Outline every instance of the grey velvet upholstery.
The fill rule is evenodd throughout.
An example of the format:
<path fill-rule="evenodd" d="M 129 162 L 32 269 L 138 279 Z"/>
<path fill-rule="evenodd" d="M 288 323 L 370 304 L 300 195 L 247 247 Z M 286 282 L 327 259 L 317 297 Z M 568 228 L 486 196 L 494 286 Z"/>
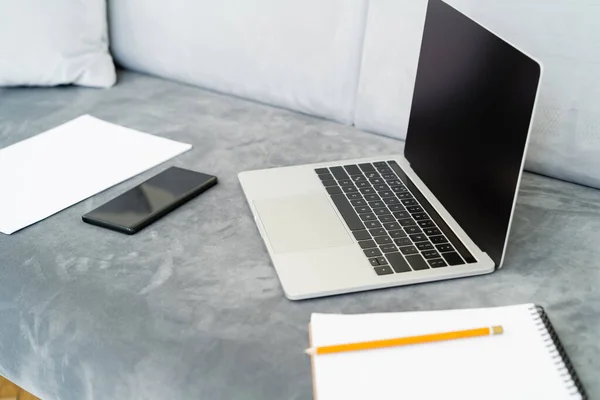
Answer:
<path fill-rule="evenodd" d="M 600 191 L 530 174 L 524 175 L 504 269 L 485 276 L 297 302 L 285 299 L 244 199 L 236 175 L 243 170 L 400 152 L 403 142 L 368 134 L 347 126 L 126 71 L 119 76 L 119 84 L 109 91 L 68 87 L 48 89 L 0 89 L 0 147 L 10 145 L 85 113 L 130 127 L 195 145 L 192 151 L 11 236 L 0 236 L 0 373 L 43 398 L 67 400 L 136 399 L 311 399 L 310 361 L 301 353 L 307 344 L 307 325 L 312 311 L 352 313 L 478 307 L 533 302 L 545 306 L 592 399 L 600 398 L 600 250 Z M 131 238 L 82 223 L 81 215 L 165 168 L 169 163 L 219 176 L 219 185 Z"/>

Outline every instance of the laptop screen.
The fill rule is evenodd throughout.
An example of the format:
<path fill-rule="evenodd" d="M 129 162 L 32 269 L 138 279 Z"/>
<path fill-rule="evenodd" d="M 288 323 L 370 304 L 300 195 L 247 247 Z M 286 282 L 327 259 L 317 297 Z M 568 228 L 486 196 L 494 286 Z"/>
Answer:
<path fill-rule="evenodd" d="M 523 160 L 540 74 L 539 64 L 506 42 L 440 0 L 430 0 L 426 16 L 405 148 L 405 156 L 412 168 L 477 245 L 491 257 L 498 268 L 501 264 Z"/>

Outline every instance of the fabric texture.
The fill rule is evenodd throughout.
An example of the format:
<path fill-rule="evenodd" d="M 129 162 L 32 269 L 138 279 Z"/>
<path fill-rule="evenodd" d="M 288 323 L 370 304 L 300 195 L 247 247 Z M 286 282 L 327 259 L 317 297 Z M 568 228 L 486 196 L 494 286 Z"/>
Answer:
<path fill-rule="evenodd" d="M 109 50 L 105 0 L 0 0 L 0 86 L 51 86 L 69 84 L 104 88 L 114 85 L 116 78 L 115 69 Z"/>
<path fill-rule="evenodd" d="M 565 2 L 561 0 L 551 0 L 541 3 L 537 0 L 448 0 L 447 2 L 539 60 L 543 65 L 543 76 L 526 165 L 528 170 L 600 188 L 600 122 L 600 52 L 597 47 L 600 42 L 600 2 Z M 359 86 L 356 103 L 355 122 L 358 128 L 404 139 L 407 130 L 410 107 L 427 0 L 370 0 Z"/>
<path fill-rule="evenodd" d="M 312 398 L 310 363 L 302 350 L 308 346 L 308 323 L 312 312 L 353 313 L 480 307 L 535 302 L 545 307 L 592 400 L 600 398 L 600 341 L 600 265 L 596 246 L 600 238 L 600 191 L 530 174 L 524 175 L 503 269 L 488 275 L 296 302 L 286 300 L 236 176 L 245 170 L 402 152 L 402 141 L 365 133 L 349 126 L 126 71 L 112 90 L 98 91 L 74 87 L 43 89 L 0 89 L 0 147 L 10 145 L 85 113 L 122 125 L 194 145 L 192 150 L 169 162 L 84 201 L 9 237 L 0 235 L 0 374 L 44 399 L 85 400 L 243 399 L 248 400 L 299 400 Z M 83 223 L 80 216 L 170 166 L 175 165 L 218 176 L 219 184 L 136 235 L 128 236 Z"/>
<path fill-rule="evenodd" d="M 290 1 L 268 0 L 245 1 L 241 0 L 172 0 L 167 2 L 158 0 L 111 0 L 109 4 L 112 49 L 117 61 L 127 68 L 299 111 L 352 124 L 358 73 L 366 13 L 366 0 L 294 0 Z"/>

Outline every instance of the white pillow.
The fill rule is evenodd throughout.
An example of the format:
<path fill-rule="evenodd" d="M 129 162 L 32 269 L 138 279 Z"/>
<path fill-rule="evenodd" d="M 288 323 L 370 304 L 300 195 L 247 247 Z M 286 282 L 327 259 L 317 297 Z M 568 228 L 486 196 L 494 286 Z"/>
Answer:
<path fill-rule="evenodd" d="M 96 87 L 111 87 L 116 81 L 115 68 L 108 49 L 106 0 L 0 0 L 0 86 L 51 86 L 63 84 L 73 84 Z"/>

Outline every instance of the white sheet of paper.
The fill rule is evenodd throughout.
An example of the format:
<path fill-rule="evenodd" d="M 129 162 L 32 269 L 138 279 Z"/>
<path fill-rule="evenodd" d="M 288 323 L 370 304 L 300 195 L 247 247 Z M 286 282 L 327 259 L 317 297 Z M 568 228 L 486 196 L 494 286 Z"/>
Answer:
<path fill-rule="evenodd" d="M 311 320 L 312 345 L 316 347 L 337 344 L 417 335 L 498 325 L 503 325 L 505 332 L 501 335 L 364 351 L 314 356 L 314 370 L 316 397 L 320 400 L 349 399 L 463 399 L 467 400 L 484 399 L 496 400 L 561 399 L 580 398 L 580 396 L 571 396 L 552 352 L 532 314 L 532 304 L 496 308 L 357 315 L 339 315 L 313 314 Z"/>
<path fill-rule="evenodd" d="M 64 209 L 164 162 L 190 149 L 191 145 L 169 140 L 103 121 L 87 114 L 45 132 L 0 150 L 0 232 L 10 234 L 50 216 Z"/>

